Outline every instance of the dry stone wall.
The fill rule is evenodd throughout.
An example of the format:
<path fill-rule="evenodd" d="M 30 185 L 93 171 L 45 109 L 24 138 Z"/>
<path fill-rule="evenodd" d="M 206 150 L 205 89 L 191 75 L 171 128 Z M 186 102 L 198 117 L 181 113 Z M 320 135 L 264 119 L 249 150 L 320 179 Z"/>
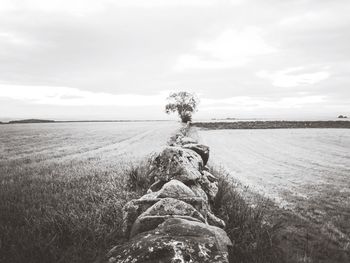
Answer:
<path fill-rule="evenodd" d="M 167 147 L 152 159 L 150 176 L 154 182 L 146 194 L 137 200 L 133 200 L 126 204 L 123 210 L 124 223 L 123 230 L 130 240 L 124 245 L 115 247 L 107 254 L 106 262 L 123 263 L 155 263 L 214 262 L 228 262 L 228 247 L 232 245 L 231 241 L 224 230 L 225 223 L 211 212 L 211 203 L 218 191 L 217 178 L 208 172 L 206 166 L 209 156 L 209 147 L 201 144 L 186 135 L 188 126 L 174 137 Z"/>

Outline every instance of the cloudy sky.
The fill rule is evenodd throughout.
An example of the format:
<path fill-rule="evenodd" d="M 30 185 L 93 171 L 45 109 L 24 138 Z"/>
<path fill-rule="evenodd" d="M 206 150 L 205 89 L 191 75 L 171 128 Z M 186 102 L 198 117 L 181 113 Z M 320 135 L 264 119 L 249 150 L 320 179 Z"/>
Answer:
<path fill-rule="evenodd" d="M 16 118 L 91 119 L 168 119 L 163 110 L 165 99 L 170 92 L 184 90 L 196 93 L 202 99 L 196 118 L 219 118 L 226 117 L 249 118 L 261 117 L 276 118 L 325 118 L 350 113 L 350 1 L 344 0 L 137 0 L 0 0 L 0 119 Z"/>

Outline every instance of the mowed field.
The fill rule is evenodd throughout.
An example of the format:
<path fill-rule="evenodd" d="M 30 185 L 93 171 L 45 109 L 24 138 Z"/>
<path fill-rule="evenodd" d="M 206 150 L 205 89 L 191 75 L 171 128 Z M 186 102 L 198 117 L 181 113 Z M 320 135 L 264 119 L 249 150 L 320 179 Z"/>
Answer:
<path fill-rule="evenodd" d="M 124 204 L 136 194 L 127 190 L 127 173 L 136 168 L 150 153 L 159 151 L 166 143 L 170 137 L 181 126 L 177 122 L 137 122 L 103 123 L 65 123 L 0 125 L 0 262 L 93 262 L 100 254 L 104 254 L 108 248 L 122 241 L 121 229 L 122 215 L 121 210 Z"/>
<path fill-rule="evenodd" d="M 301 262 L 348 262 L 350 253 L 350 129 L 306 129 L 242 130 L 206 130 L 197 128 L 196 131 L 202 142 L 210 146 L 211 152 L 211 165 L 221 166 L 240 182 L 251 190 L 269 198 L 284 210 L 292 211 L 297 218 L 291 225 L 285 224 L 284 227 L 294 232 L 298 232 L 302 227 L 304 232 L 298 234 L 296 240 L 306 236 L 305 246 L 317 240 L 322 242 L 314 246 L 320 251 L 314 253 L 323 253 L 322 257 L 317 259 L 307 258 Z M 327 255 L 328 248 L 334 250 Z"/>

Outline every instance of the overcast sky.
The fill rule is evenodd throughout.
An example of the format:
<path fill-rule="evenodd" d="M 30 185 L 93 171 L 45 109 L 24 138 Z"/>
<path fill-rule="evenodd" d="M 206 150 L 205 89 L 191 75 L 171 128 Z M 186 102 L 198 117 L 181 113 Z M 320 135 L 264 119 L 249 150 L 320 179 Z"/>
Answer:
<path fill-rule="evenodd" d="M 332 117 L 341 114 L 350 114 L 350 0 L 171 0 L 0 0 L 0 119 L 13 118 L 92 119 L 168 119 L 164 112 L 165 99 L 170 92 L 183 90 L 197 93 L 202 100 L 195 118 L 214 118 L 231 117 L 244 118 L 263 117 L 296 118 Z"/>

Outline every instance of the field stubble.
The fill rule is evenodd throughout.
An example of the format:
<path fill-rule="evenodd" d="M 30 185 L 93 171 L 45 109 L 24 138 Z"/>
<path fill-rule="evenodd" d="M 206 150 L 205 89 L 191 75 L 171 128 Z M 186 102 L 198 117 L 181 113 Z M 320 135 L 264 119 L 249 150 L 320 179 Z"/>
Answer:
<path fill-rule="evenodd" d="M 282 224 L 281 228 L 280 243 L 284 248 L 285 253 L 294 262 L 347 262 L 350 258 L 350 168 L 350 131 L 346 129 L 302 129 L 294 130 L 283 129 L 279 130 L 195 130 L 203 142 L 211 146 L 211 154 L 214 165 L 223 167 L 244 187 L 248 186 L 250 190 L 243 194 L 251 203 L 256 193 L 273 200 L 265 211 L 268 220 L 274 223 Z"/>

